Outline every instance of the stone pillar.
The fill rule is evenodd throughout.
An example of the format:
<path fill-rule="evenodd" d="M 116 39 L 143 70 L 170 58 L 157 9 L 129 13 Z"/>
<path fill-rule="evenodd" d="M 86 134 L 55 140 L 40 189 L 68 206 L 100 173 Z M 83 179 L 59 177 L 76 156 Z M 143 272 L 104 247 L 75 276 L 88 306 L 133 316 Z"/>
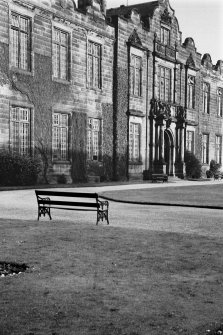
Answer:
<path fill-rule="evenodd" d="M 178 147 L 177 154 L 177 160 L 180 161 L 181 155 L 181 137 L 180 128 L 178 128 L 177 131 L 177 136 L 178 144 L 177 149 Z"/>
<path fill-rule="evenodd" d="M 181 154 L 180 159 L 181 157 L 181 162 L 184 162 L 184 128 L 183 127 L 179 130 L 181 130 Z"/>
<path fill-rule="evenodd" d="M 157 161 L 159 157 L 159 141 L 158 130 L 158 126 L 156 123 L 155 128 L 155 160 Z"/>
<path fill-rule="evenodd" d="M 164 127 L 161 123 L 160 127 L 159 140 L 159 157 L 160 161 L 163 161 L 164 159 Z"/>

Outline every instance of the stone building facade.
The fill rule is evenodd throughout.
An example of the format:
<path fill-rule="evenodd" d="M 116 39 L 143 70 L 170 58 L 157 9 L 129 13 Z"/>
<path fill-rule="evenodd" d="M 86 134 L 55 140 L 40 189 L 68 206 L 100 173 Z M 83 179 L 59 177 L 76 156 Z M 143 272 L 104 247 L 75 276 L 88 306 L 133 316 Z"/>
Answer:
<path fill-rule="evenodd" d="M 106 1 L 86 0 L 0 0 L 0 148 L 21 154 L 36 155 L 41 159 L 43 170 L 43 180 L 57 183 L 62 175 L 66 177 L 67 182 L 89 180 L 117 180 L 133 178 L 150 178 L 152 173 L 166 173 L 171 176 L 183 177 L 185 173 L 184 155 L 186 149 L 192 152 L 201 160 L 204 170 L 208 168 L 211 158 L 222 163 L 223 107 L 223 61 L 218 61 L 216 65 L 212 65 L 211 56 L 207 54 L 203 56 L 198 52 L 192 37 L 182 41 L 178 22 L 168 0 L 159 0 L 131 6 L 124 6 L 106 10 Z"/>

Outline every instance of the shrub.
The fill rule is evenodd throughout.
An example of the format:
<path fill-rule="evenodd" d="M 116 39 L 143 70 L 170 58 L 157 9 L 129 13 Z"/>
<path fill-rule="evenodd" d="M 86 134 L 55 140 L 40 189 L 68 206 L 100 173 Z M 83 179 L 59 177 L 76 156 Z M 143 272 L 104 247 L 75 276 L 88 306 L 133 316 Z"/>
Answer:
<path fill-rule="evenodd" d="M 218 173 L 221 167 L 221 164 L 217 163 L 215 160 L 211 160 L 210 165 L 210 171 L 212 171 L 214 175 L 215 173 L 216 175 L 217 171 Z"/>
<path fill-rule="evenodd" d="M 65 174 L 61 174 L 63 175 L 59 175 L 57 178 L 58 185 L 59 184 L 66 184 L 67 182 Z"/>
<path fill-rule="evenodd" d="M 38 161 L 29 156 L 21 156 L 21 155 L 5 151 L 0 153 L 0 185 L 5 186 L 15 186 L 34 185 L 37 181 L 38 175 L 40 171 L 40 165 Z"/>
<path fill-rule="evenodd" d="M 186 151 L 185 154 L 186 173 L 186 176 L 190 178 L 198 179 L 201 177 L 202 173 L 202 171 L 201 164 L 199 160 L 193 153 Z"/>
<path fill-rule="evenodd" d="M 210 165 L 210 169 L 206 171 L 207 178 L 209 178 L 219 175 L 221 175 L 220 171 L 221 165 L 222 164 L 217 163 L 215 160 L 211 160 Z"/>

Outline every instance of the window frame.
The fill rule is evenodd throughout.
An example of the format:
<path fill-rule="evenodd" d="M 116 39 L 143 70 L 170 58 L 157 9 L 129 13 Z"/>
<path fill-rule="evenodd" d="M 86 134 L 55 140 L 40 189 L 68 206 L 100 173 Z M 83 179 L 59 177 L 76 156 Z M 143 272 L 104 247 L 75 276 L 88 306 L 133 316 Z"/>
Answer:
<path fill-rule="evenodd" d="M 52 114 L 52 161 L 55 162 L 67 162 L 69 159 L 69 117 L 70 117 L 69 113 L 68 113 L 61 111 L 54 111 Z M 66 140 L 67 141 L 63 142 L 64 138 L 64 129 L 66 130 L 65 133 Z M 67 118 L 66 119 L 66 124 L 63 124 L 63 117 Z M 58 121 L 56 124 L 55 120 L 57 115 L 58 115 Z M 55 152 L 59 152 L 59 154 L 55 154 Z M 65 151 L 64 148 L 64 144 L 65 142 Z"/>
<path fill-rule="evenodd" d="M 168 46 L 170 45 L 170 41 L 171 37 L 170 28 L 167 27 L 161 24 L 160 29 L 160 41 L 163 45 Z"/>
<path fill-rule="evenodd" d="M 158 78 L 158 92 L 159 100 L 164 102 L 168 102 L 170 103 L 172 99 L 172 69 L 161 65 L 159 65 Z M 165 71 L 164 72 L 164 76 L 162 77 L 161 74 L 161 70 Z M 169 78 L 166 77 L 166 72 L 169 72 Z M 169 82 L 168 87 L 168 91 L 166 88 L 167 81 Z M 165 79 L 164 80 L 163 84 L 162 83 L 162 78 Z M 167 93 L 167 100 L 166 97 L 166 91 Z M 163 89 L 161 89 L 162 87 L 162 84 L 163 86 Z"/>
<path fill-rule="evenodd" d="M 217 90 L 217 115 L 218 117 L 222 117 L 223 115 L 223 88 L 220 88 L 220 86 Z"/>
<path fill-rule="evenodd" d="M 88 39 L 87 44 L 87 87 L 94 90 L 101 90 L 102 88 L 102 49 L 103 45 L 101 42 L 95 41 L 93 40 L 95 39 Z M 96 64 L 98 64 L 98 70 L 96 73 L 95 70 Z M 95 49 L 98 47 L 99 53 L 95 53 Z M 90 48 L 91 45 L 92 47 L 92 52 L 89 52 Z M 97 59 L 98 63 L 95 63 Z M 96 74 L 97 76 L 97 81 L 96 78 Z"/>
<path fill-rule="evenodd" d="M 129 122 L 129 162 L 132 163 L 140 163 L 141 161 L 141 123 L 140 123 L 133 120 Z M 138 127 L 138 132 L 136 132 L 136 127 Z M 133 129 L 133 131 L 131 131 L 131 130 L 131 125 Z M 136 150 L 136 146 L 137 144 L 137 148 Z M 138 154 L 135 153 L 138 152 Z M 132 136 L 132 140 L 131 138 Z"/>
<path fill-rule="evenodd" d="M 187 82 L 187 107 L 190 109 L 195 109 L 195 89 L 196 81 L 195 76 L 191 75 L 188 75 Z"/>
<path fill-rule="evenodd" d="M 206 82 L 203 82 L 202 100 L 203 104 L 203 113 L 206 114 L 210 114 L 210 84 Z"/>
<path fill-rule="evenodd" d="M 195 145 L 194 147 L 195 134 L 193 130 L 187 129 L 186 132 L 186 150 L 192 153 L 194 153 L 194 149 Z M 193 135 L 191 137 L 191 139 L 189 135 Z M 191 147 L 191 151 L 190 149 Z"/>
<path fill-rule="evenodd" d="M 133 53 L 131 53 L 130 58 L 130 91 L 132 96 L 137 97 L 142 97 L 142 57 Z M 139 61 L 139 66 L 137 66 L 137 61 Z"/>
<path fill-rule="evenodd" d="M 215 159 L 218 164 L 221 164 L 222 162 L 222 136 L 220 135 L 216 135 L 215 138 Z M 218 144 L 217 142 L 217 138 L 218 139 L 220 140 Z"/>
<path fill-rule="evenodd" d="M 10 150 L 15 153 L 17 153 L 24 156 L 30 156 L 32 152 L 32 109 L 28 107 L 22 106 L 12 105 L 10 109 Z M 27 119 L 21 117 L 22 113 L 24 116 L 24 112 L 28 113 L 27 114 Z M 21 136 L 21 134 L 24 135 L 24 131 L 25 131 L 27 130 L 26 135 L 26 139 L 24 142 L 24 137 Z M 27 128 L 23 125 L 28 125 L 27 129 L 24 128 Z"/>
<path fill-rule="evenodd" d="M 11 9 L 10 14 L 10 25 L 9 29 L 10 33 L 10 67 L 14 68 L 20 71 L 29 73 L 32 72 L 33 63 L 32 60 L 32 21 L 33 17 L 30 15 L 19 11 L 15 9 Z M 22 67 L 22 55 L 21 44 L 22 39 L 21 37 L 23 33 L 27 36 L 26 51 L 25 56 L 26 54 L 26 67 Z M 13 41 L 13 34 L 11 33 L 15 32 L 16 30 L 18 33 L 18 44 L 16 47 L 16 51 L 15 49 Z M 23 19 L 27 21 L 27 30 L 21 28 L 21 19 Z M 19 26 L 14 25 L 13 22 L 13 16 L 18 16 Z M 16 62 L 13 58 L 17 58 Z"/>
<path fill-rule="evenodd" d="M 70 49 L 71 51 L 70 44 L 71 39 L 70 35 L 70 32 L 65 30 L 62 26 L 53 25 L 52 28 L 52 71 L 53 80 L 64 81 L 70 81 L 71 74 L 70 71 L 71 58 Z M 65 66 L 66 72 L 65 78 L 63 78 L 61 69 L 63 64 L 61 58 L 61 50 L 62 48 L 66 48 L 66 56 L 65 60 L 66 60 Z M 55 54 L 55 46 L 59 46 L 59 59 L 58 64 L 59 62 L 57 73 L 55 74 L 56 70 L 55 69 L 55 61 L 53 61 L 53 59 L 56 59 Z M 61 43 L 61 37 L 62 34 L 66 35 L 66 44 Z M 60 40 L 60 41 L 56 41 L 56 32 L 59 32 Z"/>
<path fill-rule="evenodd" d="M 102 161 L 102 125 L 103 123 L 101 118 L 88 117 L 87 122 L 87 160 L 90 161 L 98 161 L 98 162 Z M 95 145 L 95 138 L 96 140 L 95 134 L 97 134 L 97 148 Z M 97 122 L 98 124 L 99 125 L 95 126 Z"/>
<path fill-rule="evenodd" d="M 209 135 L 208 133 L 203 133 L 202 136 L 202 164 L 208 165 L 209 163 Z M 208 140 L 204 141 L 205 137 Z"/>

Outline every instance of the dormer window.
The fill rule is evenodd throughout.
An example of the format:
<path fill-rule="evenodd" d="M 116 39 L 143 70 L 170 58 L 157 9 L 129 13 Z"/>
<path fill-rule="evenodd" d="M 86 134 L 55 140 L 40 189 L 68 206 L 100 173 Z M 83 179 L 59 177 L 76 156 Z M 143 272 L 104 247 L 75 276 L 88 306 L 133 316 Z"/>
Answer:
<path fill-rule="evenodd" d="M 167 45 L 171 44 L 170 43 L 170 29 L 164 26 L 161 26 L 161 36 L 160 40 L 162 44 Z"/>

